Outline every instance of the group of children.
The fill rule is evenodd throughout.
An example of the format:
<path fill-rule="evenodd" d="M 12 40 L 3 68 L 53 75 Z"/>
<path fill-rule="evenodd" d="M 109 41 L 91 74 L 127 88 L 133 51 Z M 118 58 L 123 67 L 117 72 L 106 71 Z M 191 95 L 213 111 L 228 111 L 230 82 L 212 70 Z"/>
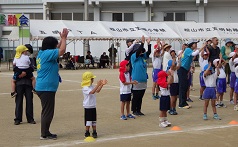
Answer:
<path fill-rule="evenodd" d="M 179 84 L 177 71 L 180 67 L 180 60 L 184 51 L 179 51 L 177 57 L 175 50 L 172 50 L 170 45 L 165 44 L 158 39 L 155 47 L 153 58 L 152 56 L 153 65 L 152 80 L 153 78 L 152 93 L 153 100 L 160 99 L 160 122 L 159 127 L 165 127 L 172 126 L 167 117 L 167 112 L 172 115 L 177 115 L 176 106 L 177 97 L 179 94 Z M 199 61 L 201 72 L 199 77 L 201 86 L 200 91 L 200 99 L 204 101 L 204 110 L 203 119 L 208 120 L 207 110 L 210 99 L 213 112 L 213 119 L 221 120 L 217 113 L 216 107 L 227 107 L 223 102 L 223 96 L 226 91 L 226 75 L 224 70 L 225 60 L 223 60 L 221 54 L 219 59 L 215 59 L 212 63 L 208 62 L 209 52 L 206 45 L 200 54 Z M 85 123 L 86 128 L 85 137 L 91 136 L 89 130 L 91 126 L 93 130 L 92 136 L 97 139 L 96 124 L 97 117 L 96 110 L 96 98 L 95 93 L 99 93 L 103 86 L 107 84 L 107 80 L 99 80 L 95 87 L 93 84 L 95 76 L 90 72 L 85 72 L 82 77 L 82 82 L 81 84 L 84 98 L 83 102 Z M 119 74 L 120 90 L 121 111 L 121 115 L 120 119 L 125 120 L 129 118 L 135 119 L 135 116 L 130 113 L 131 90 L 133 85 L 139 84 L 137 81 L 131 81 L 130 68 L 130 63 L 127 59 L 120 62 Z M 11 95 L 12 97 L 16 96 L 15 88 L 15 84 L 22 72 L 26 72 L 27 76 L 32 79 L 33 91 L 34 93 L 35 79 L 30 68 L 30 62 L 29 57 L 27 54 L 28 48 L 22 45 L 17 47 L 15 57 L 13 63 L 16 66 L 12 82 L 12 91 Z M 231 103 L 235 103 L 234 110 L 238 111 L 237 99 L 238 91 L 238 52 L 231 52 L 229 55 L 230 58 L 229 63 L 231 71 L 230 79 L 231 83 L 230 82 L 231 93 L 230 91 Z M 126 107 L 126 113 L 123 111 Z M 168 62 L 165 65 L 164 62 Z M 158 95 L 160 90 L 160 96 Z"/>

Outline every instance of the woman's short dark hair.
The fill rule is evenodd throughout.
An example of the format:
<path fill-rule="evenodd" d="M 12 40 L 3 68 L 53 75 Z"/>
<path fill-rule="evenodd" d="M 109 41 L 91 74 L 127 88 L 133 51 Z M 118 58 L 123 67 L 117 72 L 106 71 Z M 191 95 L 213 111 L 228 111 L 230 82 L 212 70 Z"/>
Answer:
<path fill-rule="evenodd" d="M 191 48 L 192 47 L 194 43 L 191 43 L 187 45 L 189 46 L 187 47 Z"/>
<path fill-rule="evenodd" d="M 51 36 L 44 38 L 42 44 L 42 49 L 40 50 L 54 49 L 57 47 L 58 43 L 58 40 L 54 37 Z"/>

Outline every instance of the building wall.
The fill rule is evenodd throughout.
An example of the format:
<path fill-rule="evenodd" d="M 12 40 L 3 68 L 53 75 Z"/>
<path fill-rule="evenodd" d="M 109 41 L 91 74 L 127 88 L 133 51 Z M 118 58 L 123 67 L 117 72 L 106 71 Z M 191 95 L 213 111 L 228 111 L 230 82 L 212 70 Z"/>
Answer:
<path fill-rule="evenodd" d="M 205 8 L 205 21 L 208 22 L 212 22 L 217 23 L 221 22 L 226 23 L 237 23 L 238 21 L 238 2 L 226 3 L 222 2 L 220 3 L 209 3 Z"/>

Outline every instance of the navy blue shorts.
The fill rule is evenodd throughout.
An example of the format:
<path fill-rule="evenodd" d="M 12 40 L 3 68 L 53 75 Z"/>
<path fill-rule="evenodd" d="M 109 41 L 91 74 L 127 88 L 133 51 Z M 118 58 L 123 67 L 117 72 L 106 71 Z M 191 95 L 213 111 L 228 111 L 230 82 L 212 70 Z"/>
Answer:
<path fill-rule="evenodd" d="M 230 87 L 234 89 L 235 85 L 236 77 L 235 72 L 231 72 L 230 77 Z"/>
<path fill-rule="evenodd" d="M 170 86 L 170 94 L 171 96 L 175 96 L 179 95 L 179 84 L 177 83 L 172 83 Z"/>
<path fill-rule="evenodd" d="M 217 92 L 220 94 L 226 92 L 226 86 L 227 82 L 226 84 L 226 78 L 222 78 L 220 79 L 221 78 L 217 79 Z"/>
<path fill-rule="evenodd" d="M 160 111 L 166 111 L 170 110 L 170 96 L 161 96 L 160 101 Z"/>
<path fill-rule="evenodd" d="M 205 84 L 203 76 L 204 72 L 203 70 L 200 74 L 199 78 L 200 80 L 200 86 L 202 87 L 206 87 Z"/>
<path fill-rule="evenodd" d="M 216 99 L 216 88 L 214 87 L 206 87 L 203 93 L 203 98 L 206 99 Z"/>
<path fill-rule="evenodd" d="M 127 101 L 131 101 L 131 93 L 127 94 L 120 94 L 120 101 L 124 102 Z"/>
<path fill-rule="evenodd" d="M 153 81 L 153 82 L 157 82 L 158 78 L 158 73 L 162 70 L 160 69 L 153 69 L 152 75 Z"/>
<path fill-rule="evenodd" d="M 238 93 L 238 78 L 236 78 L 235 85 L 234 89 L 235 93 Z"/>

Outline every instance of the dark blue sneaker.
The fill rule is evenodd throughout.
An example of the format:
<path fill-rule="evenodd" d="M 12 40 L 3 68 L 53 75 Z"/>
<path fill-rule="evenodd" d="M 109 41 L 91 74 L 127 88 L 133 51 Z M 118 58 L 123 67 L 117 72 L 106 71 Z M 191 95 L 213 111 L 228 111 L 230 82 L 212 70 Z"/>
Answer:
<path fill-rule="evenodd" d="M 154 95 L 152 95 L 152 99 L 155 100 L 157 100 L 157 97 Z"/>
<path fill-rule="evenodd" d="M 126 116 L 128 117 L 126 118 L 131 118 L 135 119 L 135 117 L 131 114 L 130 114 Z"/>
<path fill-rule="evenodd" d="M 123 120 L 127 120 L 126 116 L 124 115 L 123 115 L 119 118 Z"/>

